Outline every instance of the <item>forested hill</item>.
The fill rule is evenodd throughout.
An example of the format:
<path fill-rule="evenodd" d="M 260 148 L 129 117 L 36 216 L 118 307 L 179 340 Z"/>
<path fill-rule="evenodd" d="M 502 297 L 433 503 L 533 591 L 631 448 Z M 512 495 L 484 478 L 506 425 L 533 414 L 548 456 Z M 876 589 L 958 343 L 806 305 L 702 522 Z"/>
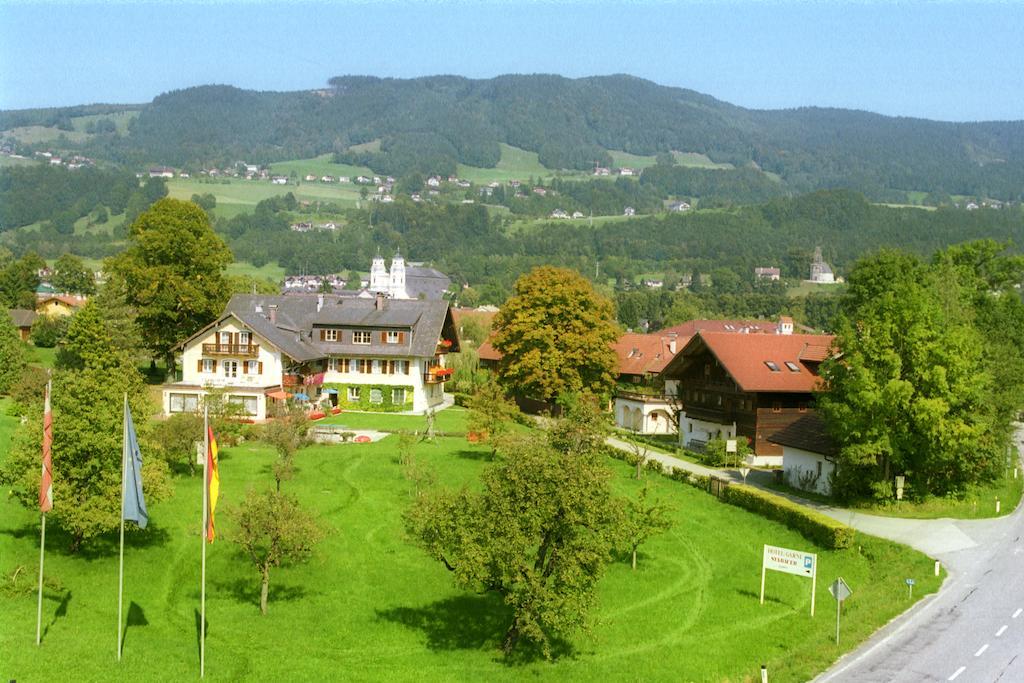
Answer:
<path fill-rule="evenodd" d="M 778 175 L 787 189 L 798 192 L 827 187 L 849 187 L 879 198 L 888 190 L 912 190 L 1017 200 L 1024 189 L 1024 122 L 953 123 L 884 116 L 853 110 L 810 108 L 770 111 L 744 109 L 699 93 L 622 75 L 573 79 L 550 75 L 508 75 L 480 81 L 452 76 L 400 79 L 348 76 L 334 78 L 323 90 L 282 93 L 246 91 L 227 86 L 206 86 L 165 93 L 143 108 L 128 137 L 104 139 L 105 153 L 126 162 L 195 163 L 266 162 L 336 152 L 339 160 L 360 163 L 390 174 L 454 172 L 456 162 L 492 168 L 500 158 L 499 141 L 536 153 L 549 169 L 590 169 L 596 164 L 611 166 L 610 149 L 646 156 L 672 151 L 704 153 L 716 162 L 753 167 Z"/>

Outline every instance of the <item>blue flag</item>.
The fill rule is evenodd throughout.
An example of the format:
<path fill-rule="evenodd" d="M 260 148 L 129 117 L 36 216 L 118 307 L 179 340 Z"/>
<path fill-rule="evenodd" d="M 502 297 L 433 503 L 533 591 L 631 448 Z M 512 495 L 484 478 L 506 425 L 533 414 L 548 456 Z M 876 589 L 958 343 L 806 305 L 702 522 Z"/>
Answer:
<path fill-rule="evenodd" d="M 126 404 L 125 409 L 126 459 L 123 510 L 123 519 L 137 522 L 140 528 L 146 528 L 148 521 L 148 516 L 143 495 L 142 474 L 142 458 L 130 411 Z"/>

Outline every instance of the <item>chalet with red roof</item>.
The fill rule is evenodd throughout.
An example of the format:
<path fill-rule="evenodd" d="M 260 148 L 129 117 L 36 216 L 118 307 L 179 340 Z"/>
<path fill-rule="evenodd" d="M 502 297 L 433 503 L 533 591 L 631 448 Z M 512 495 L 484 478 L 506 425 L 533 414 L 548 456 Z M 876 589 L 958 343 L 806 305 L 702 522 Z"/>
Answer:
<path fill-rule="evenodd" d="M 701 449 L 710 439 L 744 437 L 749 439 L 758 465 L 782 465 L 783 447 L 769 438 L 812 411 L 814 392 L 820 388 L 818 365 L 830 355 L 834 337 L 827 335 L 792 334 L 792 321 L 783 319 L 779 324 L 777 334 L 742 334 L 702 331 L 696 334 L 665 367 L 662 373 L 667 385 L 675 381 L 680 410 L 678 423 L 681 443 L 684 447 Z"/>

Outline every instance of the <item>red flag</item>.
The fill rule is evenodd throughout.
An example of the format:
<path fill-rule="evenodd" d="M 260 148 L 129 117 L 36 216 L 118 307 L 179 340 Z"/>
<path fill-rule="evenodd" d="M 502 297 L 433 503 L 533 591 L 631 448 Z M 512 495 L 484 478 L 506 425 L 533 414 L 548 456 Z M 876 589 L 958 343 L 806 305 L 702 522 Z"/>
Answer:
<path fill-rule="evenodd" d="M 214 514 L 219 494 L 218 447 L 211 428 L 208 427 L 207 479 L 206 483 L 208 492 L 208 498 L 207 541 L 213 543 L 215 536 Z"/>
<path fill-rule="evenodd" d="M 43 423 L 42 459 L 42 467 L 39 498 L 40 511 L 44 513 L 52 509 L 53 496 L 52 483 L 52 459 L 51 455 L 52 443 L 52 418 L 50 400 L 50 383 L 46 384 Z"/>

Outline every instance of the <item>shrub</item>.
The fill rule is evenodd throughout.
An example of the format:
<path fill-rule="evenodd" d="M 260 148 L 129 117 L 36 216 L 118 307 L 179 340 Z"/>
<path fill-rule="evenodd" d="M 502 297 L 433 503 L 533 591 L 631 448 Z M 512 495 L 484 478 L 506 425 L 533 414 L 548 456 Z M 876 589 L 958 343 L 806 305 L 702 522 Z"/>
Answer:
<path fill-rule="evenodd" d="M 800 505 L 785 498 L 750 487 L 739 485 L 729 485 L 723 491 L 720 497 L 723 501 L 751 511 L 773 520 L 778 521 L 797 531 L 816 544 L 831 549 L 839 549 L 851 547 L 854 539 L 854 529 L 830 518 L 823 514 Z"/>
<path fill-rule="evenodd" d="M 37 318 L 32 325 L 30 338 L 35 346 L 43 348 L 53 348 L 62 340 L 67 330 L 68 326 L 69 317 L 65 316 L 56 316 L 42 315 Z"/>

